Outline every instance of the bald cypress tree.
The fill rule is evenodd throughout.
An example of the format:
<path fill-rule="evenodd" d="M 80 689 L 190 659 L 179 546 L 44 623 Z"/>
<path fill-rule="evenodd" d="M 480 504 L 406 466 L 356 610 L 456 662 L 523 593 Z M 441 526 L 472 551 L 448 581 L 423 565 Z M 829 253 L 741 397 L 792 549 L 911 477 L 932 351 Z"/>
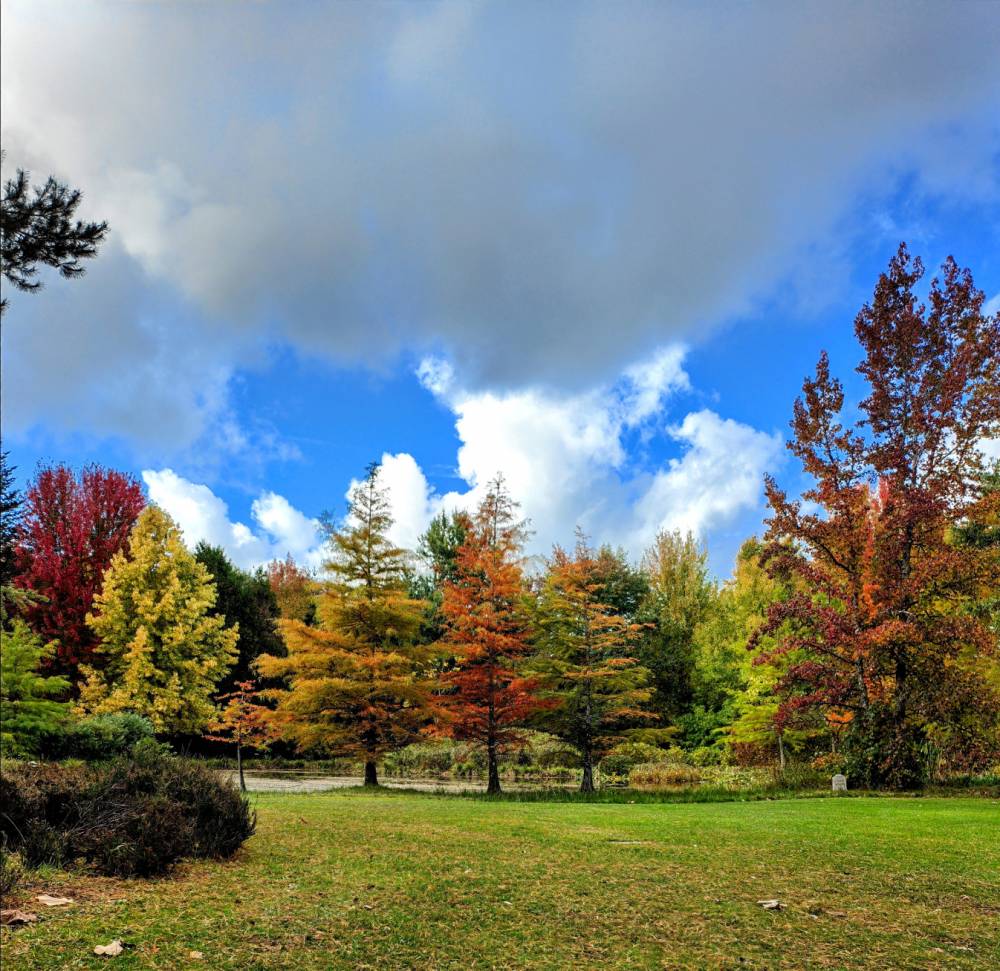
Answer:
<path fill-rule="evenodd" d="M 416 643 L 426 604 L 407 595 L 407 554 L 388 539 L 393 521 L 386 492 L 379 487 L 380 466 L 373 464 L 351 493 L 349 514 L 345 523 L 328 527 L 332 557 L 325 567 L 332 577 L 319 596 L 316 627 L 295 619 L 281 622 L 288 650 L 288 657 L 262 656 L 257 665 L 264 677 L 285 679 L 289 688 L 269 693 L 278 701 L 276 717 L 284 733 L 306 750 L 318 750 L 357 757 L 365 763 L 365 785 L 377 785 L 377 762 L 384 754 L 414 741 L 433 716 L 435 705 L 429 673 L 433 648 Z"/>

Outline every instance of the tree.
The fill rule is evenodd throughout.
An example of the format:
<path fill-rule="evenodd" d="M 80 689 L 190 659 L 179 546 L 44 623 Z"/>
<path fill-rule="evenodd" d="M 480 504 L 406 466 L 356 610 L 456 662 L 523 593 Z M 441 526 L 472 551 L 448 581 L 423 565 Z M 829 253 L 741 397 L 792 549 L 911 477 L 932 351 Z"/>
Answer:
<path fill-rule="evenodd" d="M 454 578 L 457 567 L 457 553 L 465 538 L 465 526 L 466 518 L 463 513 L 455 511 L 448 513 L 443 511 L 432 519 L 427 529 L 420 538 L 417 551 L 417 555 L 427 569 L 409 574 L 408 583 L 411 596 L 426 601 L 425 615 L 421 630 L 421 638 L 429 643 L 438 641 L 444 636 L 444 620 L 442 610 L 444 583 Z"/>
<path fill-rule="evenodd" d="M 210 613 L 223 617 L 226 625 L 239 630 L 238 656 L 234 665 L 218 686 L 218 691 L 224 695 L 235 690 L 238 683 L 252 678 L 254 661 L 261 654 L 282 655 L 285 651 L 284 642 L 277 628 L 278 608 L 277 601 L 268 577 L 262 569 L 250 572 L 239 569 L 230 562 L 223 549 L 202 542 L 196 547 L 195 558 L 208 570 L 216 589 L 216 602 Z"/>
<path fill-rule="evenodd" d="M 694 651 L 694 631 L 704 617 L 715 591 L 708 576 L 707 552 L 690 533 L 683 535 L 678 531 L 661 531 L 643 557 L 642 566 L 648 577 L 649 593 L 640 613 L 640 621 L 650 625 L 638 649 L 638 655 L 643 665 L 651 671 L 655 690 L 653 706 L 665 721 L 675 720 L 690 707 L 693 689 Z"/>
<path fill-rule="evenodd" d="M 540 674 L 546 697 L 556 703 L 552 712 L 545 717 L 545 725 L 580 751 L 583 768 L 581 792 L 594 792 L 593 769 L 595 756 L 619 739 L 615 733 L 630 725 L 656 719 L 647 707 L 651 697 L 650 674 L 632 655 L 640 626 L 631 624 L 602 599 L 607 577 L 602 575 L 600 558 L 579 531 L 573 556 L 556 547 L 534 608 L 535 637 L 538 654 L 532 668 Z"/>
<path fill-rule="evenodd" d="M 803 494 L 806 504 L 790 499 L 769 476 L 765 483 L 771 514 L 764 557 L 773 576 L 796 579 L 803 589 L 771 608 L 757 638 L 784 631 L 772 653 L 802 651 L 805 658 L 791 666 L 781 684 L 783 713 L 811 707 L 846 712 L 851 718 L 844 746 L 858 783 L 903 788 L 921 784 L 926 776 L 927 725 L 949 721 L 959 708 L 996 710 L 996 700 L 959 657 L 992 653 L 997 645 L 988 625 L 963 608 L 983 585 L 995 589 L 1000 580 L 997 558 L 984 549 L 951 543 L 952 525 L 971 518 L 981 498 L 968 484 L 983 471 L 980 442 L 1000 434 L 1000 313 L 987 317 L 970 273 L 948 258 L 923 304 L 913 292 L 924 271 L 902 244 L 854 323 L 865 356 L 858 368 L 870 389 L 853 424 L 844 423 L 844 387 L 832 376 L 825 352 L 795 405 L 790 448 L 814 483 Z"/>
<path fill-rule="evenodd" d="M 317 609 L 318 627 L 296 620 L 281 621 L 288 649 L 287 657 L 261 656 L 257 668 L 266 677 L 286 679 L 289 690 L 268 692 L 277 702 L 277 713 L 286 735 L 306 749 L 318 749 L 361 758 L 365 765 L 365 785 L 377 785 L 377 762 L 384 754 L 414 741 L 436 712 L 431 681 L 426 677 L 433 649 L 415 642 L 425 605 L 406 594 L 406 554 L 387 537 L 393 523 L 386 492 L 379 488 L 380 467 L 374 463 L 351 491 L 349 516 L 343 524 L 327 526 L 333 557 L 325 567 L 335 578 L 324 586 Z"/>
<path fill-rule="evenodd" d="M 441 676 L 448 692 L 443 699 L 448 709 L 451 735 L 484 745 L 488 764 L 488 794 L 500 793 L 499 755 L 522 739 L 519 727 L 545 704 L 536 694 L 537 680 L 523 676 L 517 667 L 532 650 L 522 602 L 523 590 L 520 554 L 526 526 L 516 518 L 517 506 L 507 492 L 501 475 L 490 484 L 474 518 L 464 521 L 465 540 L 456 553 L 454 576 L 444 583 L 442 609 L 445 625 L 442 647 L 455 655 L 457 667 Z"/>
<path fill-rule="evenodd" d="M 222 707 L 217 717 L 209 723 L 205 739 L 235 745 L 239 783 L 242 791 L 247 791 L 244 777 L 242 753 L 244 749 L 263 749 L 269 745 L 272 737 L 271 710 L 260 702 L 261 695 L 252 680 L 237 682 L 233 690 L 220 696 L 218 700 Z"/>
<path fill-rule="evenodd" d="M 216 713 L 212 698 L 217 685 L 237 658 L 238 630 L 225 627 L 224 617 L 211 614 L 217 594 L 209 572 L 185 547 L 180 529 L 163 509 L 149 505 L 140 515 L 130 535 L 128 556 L 121 550 L 113 558 L 87 621 L 101 642 L 94 652 L 97 665 L 81 668 L 86 680 L 80 690 L 80 709 L 89 714 L 131 712 L 148 717 L 158 733 L 200 733 Z"/>
<path fill-rule="evenodd" d="M 60 676 L 39 674 L 39 665 L 54 648 L 53 644 L 45 645 L 22 620 L 14 620 L 10 630 L 0 630 L 0 748 L 6 757 L 30 757 L 38 754 L 38 746 L 47 736 L 57 732 L 69 713 L 69 705 L 59 700 L 69 690 L 69 682 Z"/>
<path fill-rule="evenodd" d="M 82 199 L 80 191 L 72 189 L 50 176 L 42 187 L 29 185 L 29 173 L 18 168 L 15 177 L 5 183 L 0 209 L 0 261 L 3 278 L 16 289 L 31 292 L 39 289 L 42 284 L 36 277 L 39 265 L 53 267 L 65 278 L 81 276 L 85 271 L 80 261 L 95 257 L 99 244 L 105 240 L 108 227 L 106 222 L 84 222 L 73 218 Z M 6 297 L 0 300 L 0 316 L 7 309 Z"/>
<path fill-rule="evenodd" d="M 24 609 L 25 619 L 45 642 L 58 641 L 56 652 L 49 664 L 54 672 L 65 674 L 75 684 L 79 678 L 79 664 L 91 662 L 96 639 L 86 620 L 105 573 L 115 554 L 122 550 L 145 502 L 139 483 L 131 476 L 95 465 L 85 468 L 78 478 L 64 465 L 41 468 L 27 490 L 17 553 L 17 586 L 33 591 L 39 597 Z"/>
<path fill-rule="evenodd" d="M 289 553 L 285 560 L 275 560 L 267 565 L 267 576 L 277 604 L 280 617 L 285 620 L 294 620 L 313 625 L 316 618 L 316 582 L 311 573 L 299 566 Z"/>
<path fill-rule="evenodd" d="M 9 452 L 0 452 L 0 588 L 5 588 L 12 584 L 16 571 L 16 545 L 21 519 L 22 496 L 14 486 L 14 468 L 8 464 Z"/>

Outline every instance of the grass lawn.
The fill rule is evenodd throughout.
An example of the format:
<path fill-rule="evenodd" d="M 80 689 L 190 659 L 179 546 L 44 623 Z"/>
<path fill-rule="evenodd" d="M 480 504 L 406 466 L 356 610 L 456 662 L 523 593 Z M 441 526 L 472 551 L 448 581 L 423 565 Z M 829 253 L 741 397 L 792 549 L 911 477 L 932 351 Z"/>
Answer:
<path fill-rule="evenodd" d="M 3 935 L 3 970 L 73 967 L 238 968 L 1000 968 L 1000 802 L 983 798 L 854 798 L 696 804 L 611 804 L 502 802 L 352 790 L 319 794 L 259 796 L 259 832 L 233 862 L 185 865 L 169 880 L 123 882 L 53 873 L 35 889 L 76 897 L 73 907 L 42 912 L 38 924 Z M 118 936 L 133 947 L 116 959 L 92 957 L 92 948 Z M 785 909 L 765 912 L 756 902 L 778 897 Z"/>

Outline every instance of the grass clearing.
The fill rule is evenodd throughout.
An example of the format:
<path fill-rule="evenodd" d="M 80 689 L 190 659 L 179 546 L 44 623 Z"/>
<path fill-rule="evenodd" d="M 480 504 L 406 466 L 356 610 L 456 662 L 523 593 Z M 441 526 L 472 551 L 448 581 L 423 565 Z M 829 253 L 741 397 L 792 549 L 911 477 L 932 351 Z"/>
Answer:
<path fill-rule="evenodd" d="M 232 862 L 185 864 L 172 878 L 155 881 L 115 881 L 53 873 L 34 888 L 77 898 L 74 907 L 42 913 L 39 924 L 3 935 L 4 970 L 89 967 L 105 964 L 91 949 L 118 936 L 133 947 L 112 963 L 117 968 L 790 968 L 991 968 L 1000 966 L 1000 802 L 986 798 L 855 798 L 685 804 L 496 801 L 341 789 L 320 794 L 258 796 L 259 832 Z M 781 899 L 784 909 L 766 912 L 756 902 L 764 897 Z"/>

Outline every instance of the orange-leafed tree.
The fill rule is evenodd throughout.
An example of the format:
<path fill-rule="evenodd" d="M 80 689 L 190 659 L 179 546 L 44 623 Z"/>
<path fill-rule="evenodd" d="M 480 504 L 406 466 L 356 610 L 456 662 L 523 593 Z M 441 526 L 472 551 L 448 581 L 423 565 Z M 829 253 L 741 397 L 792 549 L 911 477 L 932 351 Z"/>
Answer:
<path fill-rule="evenodd" d="M 407 595 L 407 555 L 388 538 L 393 522 L 386 492 L 379 487 L 379 465 L 373 464 L 351 491 L 349 517 L 341 524 L 327 524 L 332 557 L 325 567 L 334 579 L 324 584 L 318 600 L 316 627 L 295 619 L 280 622 L 288 650 L 287 657 L 262 656 L 257 668 L 264 677 L 283 679 L 288 687 L 267 692 L 277 703 L 277 717 L 286 736 L 306 750 L 317 750 L 359 758 L 365 765 L 365 785 L 377 785 L 377 762 L 385 753 L 412 743 L 432 720 L 438 708 L 430 675 L 435 648 L 416 642 L 426 604 Z"/>
<path fill-rule="evenodd" d="M 554 703 L 552 713 L 546 716 L 546 726 L 579 750 L 583 768 L 581 792 L 594 792 L 593 766 L 595 759 L 608 745 L 620 740 L 620 731 L 657 719 L 648 708 L 653 694 L 651 673 L 633 656 L 641 626 L 630 622 L 604 601 L 603 565 L 601 555 L 590 547 L 584 535 L 578 531 L 576 545 L 572 555 L 556 546 L 535 604 L 533 617 L 538 654 L 532 666 L 541 676 L 546 696 Z"/>
<path fill-rule="evenodd" d="M 275 560 L 267 565 L 267 578 L 276 600 L 281 618 L 311 623 L 315 621 L 317 584 L 313 575 L 302 567 L 288 554 L 284 560 Z"/>
<path fill-rule="evenodd" d="M 443 675 L 449 730 L 454 737 L 480 743 L 486 750 L 488 771 L 488 794 L 500 793 L 499 759 L 505 750 L 521 742 L 519 727 L 545 704 L 536 693 L 537 681 L 522 674 L 520 664 L 532 650 L 523 603 L 524 588 L 520 552 L 526 529 L 517 516 L 517 506 L 508 493 L 501 475 L 492 481 L 475 515 L 463 523 L 465 538 L 456 555 L 452 577 L 444 583 L 442 609 L 445 631 L 441 646 L 456 657 L 456 667 Z"/>
<path fill-rule="evenodd" d="M 855 332 L 865 352 L 858 369 L 870 391 L 858 405 L 859 417 L 849 424 L 843 417 L 845 394 L 824 353 L 795 406 L 790 447 L 812 481 L 801 502 L 790 498 L 769 478 L 766 485 L 771 514 L 765 560 L 774 576 L 796 577 L 796 594 L 773 605 L 751 647 L 776 634 L 773 648 L 760 654 L 761 664 L 777 654 L 796 655 L 781 684 L 781 718 L 787 721 L 804 708 L 832 709 L 849 722 L 843 743 L 849 766 L 859 784 L 896 787 L 919 785 L 927 775 L 930 729 L 975 711 L 1000 712 L 998 701 L 964 658 L 996 650 L 996 635 L 966 605 L 984 588 L 1000 585 L 1000 562 L 987 551 L 953 542 L 952 524 L 975 519 L 982 495 L 970 485 L 983 472 L 982 441 L 1000 436 L 1000 314 L 984 314 L 984 294 L 975 287 L 970 273 L 948 258 L 923 303 L 914 293 L 924 268 L 902 245 L 855 321 Z"/>
<path fill-rule="evenodd" d="M 204 737 L 208 740 L 235 745 L 240 789 L 246 791 L 243 767 L 243 753 L 244 749 L 259 750 L 267 748 L 273 739 L 272 712 L 267 705 L 261 703 L 262 696 L 253 680 L 236 682 L 234 690 L 221 695 L 218 700 L 221 708 L 217 718 L 209 723 L 207 732 Z"/>

